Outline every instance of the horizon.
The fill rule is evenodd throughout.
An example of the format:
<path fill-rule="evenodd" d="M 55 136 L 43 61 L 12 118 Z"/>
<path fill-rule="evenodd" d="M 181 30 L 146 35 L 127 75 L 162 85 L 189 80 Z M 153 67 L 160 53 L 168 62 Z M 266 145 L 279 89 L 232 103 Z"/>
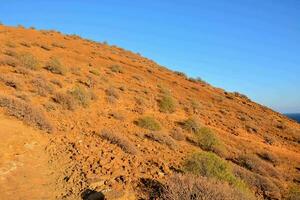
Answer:
<path fill-rule="evenodd" d="M 121 1 L 108 1 L 96 2 L 86 5 L 83 1 L 63 2 L 56 1 L 46 2 L 35 2 L 26 0 L 21 2 L 14 1 L 2 3 L 0 15 L 0 20 L 4 25 L 13 26 L 20 24 L 26 27 L 33 26 L 38 29 L 53 29 L 68 34 L 76 34 L 99 42 L 106 41 L 111 45 L 116 45 L 129 50 L 140 53 L 144 56 L 153 60 L 159 64 L 173 70 L 181 71 L 192 77 L 200 77 L 214 86 L 223 88 L 229 91 L 237 91 L 246 95 L 251 99 L 282 113 L 300 113 L 300 98 L 298 78 L 300 60 L 299 55 L 300 51 L 299 42 L 300 26 L 297 21 L 300 17 L 298 10 L 300 3 L 291 0 L 284 3 L 277 1 L 245 1 L 243 5 L 236 1 L 226 3 L 220 0 L 213 3 L 190 1 L 185 4 L 177 2 L 173 4 L 169 1 L 160 2 L 156 1 L 143 2 L 133 1 L 125 3 Z M 111 9 L 115 11 L 111 16 Z"/>

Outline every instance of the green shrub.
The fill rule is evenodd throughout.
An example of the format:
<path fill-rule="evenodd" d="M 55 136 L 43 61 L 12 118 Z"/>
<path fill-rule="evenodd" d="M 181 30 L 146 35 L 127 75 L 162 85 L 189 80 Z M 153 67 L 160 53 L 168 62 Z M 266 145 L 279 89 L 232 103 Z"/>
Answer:
<path fill-rule="evenodd" d="M 51 72 L 55 74 L 65 75 L 67 71 L 66 69 L 57 58 L 51 58 L 46 64 L 45 69 L 46 69 Z"/>
<path fill-rule="evenodd" d="M 195 133 L 199 132 L 200 128 L 200 126 L 198 122 L 194 119 L 192 118 L 190 118 L 180 123 L 183 129 L 184 129 L 190 132 Z"/>
<path fill-rule="evenodd" d="M 161 129 L 160 125 L 153 117 L 147 116 L 145 117 L 143 117 L 137 120 L 136 123 L 139 126 L 143 128 L 148 129 L 153 131 L 157 131 Z"/>
<path fill-rule="evenodd" d="M 161 112 L 167 113 L 171 113 L 175 112 L 175 102 L 173 98 L 169 95 L 164 95 L 159 101 L 159 107 Z"/>
<path fill-rule="evenodd" d="M 239 189 L 246 192 L 249 192 L 247 185 L 244 182 L 233 175 L 232 169 L 229 163 L 221 158 L 215 154 L 210 152 L 201 152 L 199 153 L 195 153 L 185 160 L 183 170 L 188 173 L 191 173 L 195 175 L 206 176 L 204 177 L 214 178 L 218 180 L 225 181 Z"/>
<path fill-rule="evenodd" d="M 40 68 L 40 64 L 38 60 L 30 53 L 24 53 L 22 54 L 18 56 L 17 55 L 20 64 L 22 67 L 33 70 L 36 70 Z"/>
<path fill-rule="evenodd" d="M 223 146 L 222 144 L 211 129 L 205 127 L 201 127 L 198 131 L 194 133 L 195 141 L 198 146 L 204 150 L 209 151 L 211 151 L 217 153 L 221 153 L 222 150 L 223 152 Z"/>

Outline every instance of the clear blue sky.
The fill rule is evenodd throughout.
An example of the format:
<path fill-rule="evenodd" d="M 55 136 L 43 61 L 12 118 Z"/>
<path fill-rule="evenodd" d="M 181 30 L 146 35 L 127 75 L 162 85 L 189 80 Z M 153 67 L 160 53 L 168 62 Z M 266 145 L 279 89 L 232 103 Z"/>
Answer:
<path fill-rule="evenodd" d="M 0 0 L 0 20 L 7 25 L 18 25 L 33 26 L 39 29 L 55 29 L 67 33 L 74 33 L 98 41 L 105 41 L 142 54 L 171 69 L 182 71 L 190 76 L 202 78 L 212 84 L 230 91 L 238 91 L 247 95 L 253 100 L 270 107 L 281 112 L 300 112 L 300 0 L 173 0 L 80 0 L 53 0 L 49 1 L 31 0 Z"/>

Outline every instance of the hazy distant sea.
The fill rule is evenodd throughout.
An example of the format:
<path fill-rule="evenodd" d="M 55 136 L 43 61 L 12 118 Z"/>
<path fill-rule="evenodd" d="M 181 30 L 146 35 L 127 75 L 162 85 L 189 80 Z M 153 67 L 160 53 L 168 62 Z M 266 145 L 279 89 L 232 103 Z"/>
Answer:
<path fill-rule="evenodd" d="M 300 113 L 293 113 L 289 114 L 284 114 L 290 118 L 296 120 L 299 124 L 300 122 Z"/>

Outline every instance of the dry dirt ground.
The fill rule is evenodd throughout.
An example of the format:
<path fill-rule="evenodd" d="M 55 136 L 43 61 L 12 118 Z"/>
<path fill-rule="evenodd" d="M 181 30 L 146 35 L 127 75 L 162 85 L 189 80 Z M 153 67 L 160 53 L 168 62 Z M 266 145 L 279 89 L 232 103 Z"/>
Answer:
<path fill-rule="evenodd" d="M 33 199 L 37 200 L 42 199 L 55 199 L 55 179 L 53 175 L 54 172 L 50 169 L 48 155 L 46 152 L 46 147 L 49 141 L 48 136 L 23 124 L 22 122 L 4 116 L 0 114 L 0 160 L 0 193 L 1 199 L 12 200 L 16 200 Z"/>
<path fill-rule="evenodd" d="M 20 27 L 0 26 L 0 199 L 82 199 L 81 194 L 88 189 L 104 193 L 107 199 L 136 199 L 141 196 L 140 187 L 141 180 L 155 180 L 163 183 L 170 175 L 180 172 L 185 159 L 193 152 L 202 152 L 207 150 L 195 142 L 195 135 L 182 124 L 187 120 L 192 118 L 199 126 L 208 128 L 223 146 L 222 150 L 212 151 L 232 165 L 234 175 L 242 179 L 259 199 L 268 199 L 277 200 L 286 198 L 292 186 L 300 187 L 300 125 L 282 115 L 252 101 L 245 96 L 238 93 L 227 92 L 222 89 L 214 87 L 202 81 L 189 78 L 181 73 L 172 71 L 140 55 L 115 46 L 83 39 L 75 35 L 64 35 L 55 31 L 42 31 Z M 141 119 L 153 120 L 159 125 L 146 126 Z"/>

